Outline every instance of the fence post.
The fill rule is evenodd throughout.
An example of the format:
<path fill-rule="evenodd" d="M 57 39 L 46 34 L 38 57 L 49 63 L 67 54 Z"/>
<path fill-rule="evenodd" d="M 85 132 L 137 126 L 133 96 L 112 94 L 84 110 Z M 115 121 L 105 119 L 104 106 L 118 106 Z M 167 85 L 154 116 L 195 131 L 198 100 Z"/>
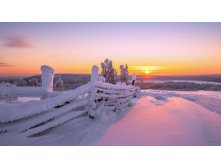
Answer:
<path fill-rule="evenodd" d="M 41 77 L 42 81 L 42 87 L 44 88 L 49 92 L 53 92 L 53 85 L 54 73 L 54 69 L 46 65 L 42 65 L 41 68 L 42 73 Z"/>
<path fill-rule="evenodd" d="M 93 82 L 97 81 L 98 77 L 99 68 L 97 66 L 93 65 L 92 69 L 91 80 Z"/>
<path fill-rule="evenodd" d="M 91 80 L 92 84 L 90 92 L 89 101 L 88 107 L 89 115 L 90 118 L 95 118 L 96 116 L 95 110 L 96 108 L 96 103 L 94 101 L 94 97 L 96 93 L 96 89 L 95 87 L 98 77 L 99 68 L 98 67 L 94 65 L 92 68 Z"/>

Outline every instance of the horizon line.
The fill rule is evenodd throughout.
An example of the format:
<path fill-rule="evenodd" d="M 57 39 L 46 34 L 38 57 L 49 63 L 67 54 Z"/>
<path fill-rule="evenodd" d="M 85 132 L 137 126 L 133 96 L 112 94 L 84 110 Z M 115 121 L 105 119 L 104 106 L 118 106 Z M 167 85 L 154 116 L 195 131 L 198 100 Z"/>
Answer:
<path fill-rule="evenodd" d="M 219 74 L 135 74 L 137 76 L 148 76 L 146 77 L 150 76 L 148 77 L 155 76 L 168 76 L 172 77 L 172 76 L 176 77 L 195 76 L 210 76 L 221 75 L 221 73 L 217 73 Z M 0 79 L 9 78 L 25 78 L 37 76 L 41 76 L 41 74 L 35 74 L 31 75 L 0 75 Z M 53 75 L 91 75 L 91 73 L 56 73 Z M 129 75 L 129 76 L 133 75 L 133 73 L 132 73 L 130 74 Z M 120 76 L 119 74 L 118 76 Z"/>

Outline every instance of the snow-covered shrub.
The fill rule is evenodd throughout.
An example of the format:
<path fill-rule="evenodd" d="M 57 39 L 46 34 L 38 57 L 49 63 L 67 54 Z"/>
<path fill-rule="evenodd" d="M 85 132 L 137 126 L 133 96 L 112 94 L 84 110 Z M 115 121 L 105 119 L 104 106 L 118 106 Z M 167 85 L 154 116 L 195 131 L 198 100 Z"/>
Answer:
<path fill-rule="evenodd" d="M 114 78 L 115 84 L 118 80 L 117 73 L 115 69 L 114 71 Z"/>
<path fill-rule="evenodd" d="M 142 83 L 142 81 L 140 80 L 136 80 L 136 83 Z"/>
<path fill-rule="evenodd" d="M 135 88 L 134 95 L 132 96 L 136 97 L 140 97 L 141 95 L 141 90 L 139 86 L 136 86 Z"/>
<path fill-rule="evenodd" d="M 121 85 L 121 82 L 116 82 L 116 85 Z"/>
<path fill-rule="evenodd" d="M 105 78 L 103 76 L 99 76 L 98 81 L 105 82 Z"/>
<path fill-rule="evenodd" d="M 101 75 L 104 77 L 106 82 L 114 84 L 117 82 L 117 73 L 115 69 L 113 67 L 112 61 L 107 59 L 105 61 L 101 63 L 101 69 L 102 67 Z"/>
<path fill-rule="evenodd" d="M 9 83 L 0 83 L 0 87 L 15 87 L 17 86 Z"/>
<path fill-rule="evenodd" d="M 126 86 L 126 83 L 124 82 L 117 82 L 116 85 Z"/>
<path fill-rule="evenodd" d="M 56 91 L 63 91 L 64 83 L 64 81 L 60 78 L 55 82 L 55 86 L 54 86 Z"/>
<path fill-rule="evenodd" d="M 28 85 L 28 84 L 25 80 L 21 79 L 20 80 L 16 80 L 15 83 L 17 86 L 24 87 Z"/>
<path fill-rule="evenodd" d="M 41 68 L 42 74 L 41 79 L 42 77 L 42 87 L 46 89 L 47 91 L 52 92 L 53 90 L 53 85 L 54 73 L 54 69 L 53 69 L 50 67 L 46 65 L 42 65 Z"/>
<path fill-rule="evenodd" d="M 125 68 L 124 65 L 120 65 L 121 78 L 121 82 L 126 82 L 124 83 L 128 84 L 129 75 L 128 71 L 128 67 L 126 63 Z"/>

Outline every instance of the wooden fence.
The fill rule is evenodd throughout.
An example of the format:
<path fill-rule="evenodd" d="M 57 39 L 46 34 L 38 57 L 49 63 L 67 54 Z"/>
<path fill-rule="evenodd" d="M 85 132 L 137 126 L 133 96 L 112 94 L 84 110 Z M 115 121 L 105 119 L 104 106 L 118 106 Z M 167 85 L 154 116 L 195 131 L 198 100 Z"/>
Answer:
<path fill-rule="evenodd" d="M 100 116 L 100 112 L 105 111 L 115 112 L 120 111 L 131 105 L 131 99 L 137 96 L 140 88 L 130 85 L 126 86 L 122 85 L 114 85 L 109 83 L 105 83 L 97 80 L 98 76 L 98 69 L 95 65 L 92 69 L 91 81 L 90 82 L 75 89 L 58 94 L 56 96 L 28 103 L 21 104 L 15 105 L 4 105 L 0 106 L 0 135 L 3 135 L 5 133 L 15 132 L 22 133 L 27 136 L 33 136 L 41 134 L 47 131 L 52 128 L 56 127 L 74 119 L 81 117 L 88 117 L 95 119 Z M 102 111 L 98 109 L 102 107 Z M 21 92 L 19 95 L 23 94 Z M 15 94 L 12 95 L 16 96 Z"/>

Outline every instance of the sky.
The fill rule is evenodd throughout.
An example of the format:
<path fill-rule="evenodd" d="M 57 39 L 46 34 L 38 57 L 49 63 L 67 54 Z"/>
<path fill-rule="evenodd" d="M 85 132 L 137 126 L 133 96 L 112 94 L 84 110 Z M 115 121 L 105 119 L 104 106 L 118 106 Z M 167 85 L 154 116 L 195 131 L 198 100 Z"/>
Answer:
<path fill-rule="evenodd" d="M 55 69 L 55 73 L 91 73 L 91 69 L 92 65 L 100 66 L 100 63 L 107 58 L 112 61 L 119 74 L 119 66 L 122 64 L 128 64 L 129 68 L 129 73 L 152 75 L 156 74 L 161 75 L 190 75 L 213 74 L 221 74 L 221 23 L 127 23 L 43 23 L 39 22 L 33 23 L 2 23 L 0 25 L 0 76 L 28 76 L 42 73 L 40 72 L 40 65 L 48 65 Z"/>

